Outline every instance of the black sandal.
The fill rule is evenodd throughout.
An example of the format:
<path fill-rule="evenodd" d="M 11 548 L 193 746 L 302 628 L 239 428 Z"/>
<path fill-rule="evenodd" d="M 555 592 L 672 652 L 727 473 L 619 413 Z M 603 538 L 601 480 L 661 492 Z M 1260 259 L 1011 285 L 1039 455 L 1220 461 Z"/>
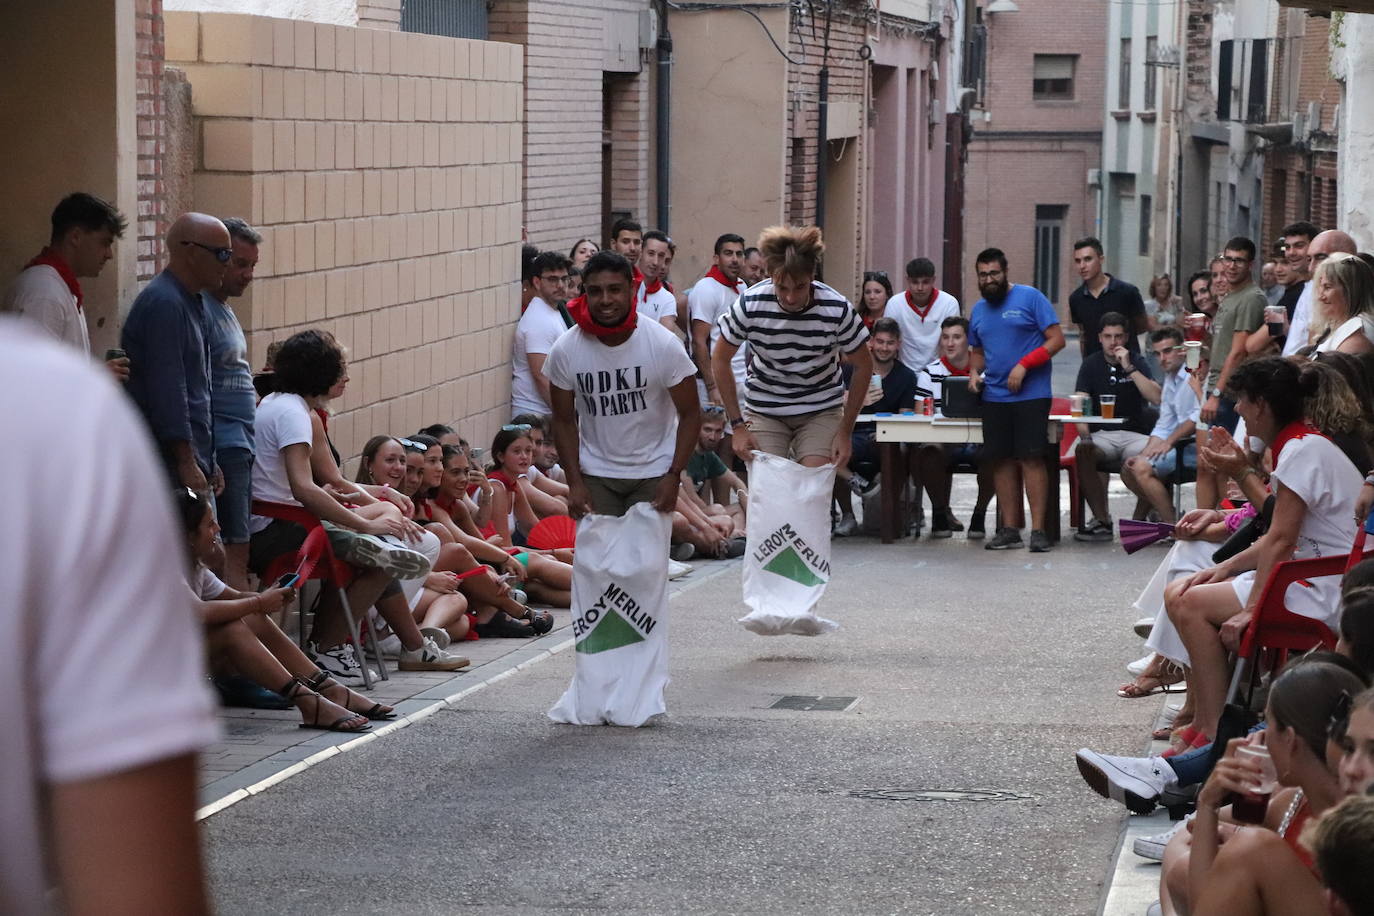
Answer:
<path fill-rule="evenodd" d="M 321 669 L 314 676 L 302 682 L 311 690 L 322 695 L 324 691 L 333 687 L 339 687 L 345 689 L 351 696 L 356 693 L 345 686 L 332 679 L 328 672 Z M 367 710 L 353 710 L 344 703 L 338 705 L 372 721 L 386 721 L 396 719 L 397 713 L 380 703 L 375 703 Z"/>
<path fill-rule="evenodd" d="M 320 700 L 333 703 L 314 691 L 303 678 L 293 677 L 277 692 L 288 700 L 294 700 L 303 689 L 316 699 L 313 718 L 309 721 L 300 723 L 299 728 L 348 733 L 361 733 L 369 730 L 371 726 L 366 722 L 354 727 L 346 727 L 344 723 L 366 717 L 361 714 L 346 710 L 347 714 L 327 724 L 322 724 L 319 718 L 321 706 Z"/>
<path fill-rule="evenodd" d="M 526 613 L 525 618 L 536 635 L 543 635 L 551 631 L 554 624 L 554 620 L 552 614 L 548 612 L 540 612 L 526 606 Z"/>
<path fill-rule="evenodd" d="M 537 635 L 534 631 L 532 625 L 516 619 L 505 613 L 499 611 L 488 623 L 478 623 L 477 628 L 478 636 L 486 638 L 531 638 Z"/>

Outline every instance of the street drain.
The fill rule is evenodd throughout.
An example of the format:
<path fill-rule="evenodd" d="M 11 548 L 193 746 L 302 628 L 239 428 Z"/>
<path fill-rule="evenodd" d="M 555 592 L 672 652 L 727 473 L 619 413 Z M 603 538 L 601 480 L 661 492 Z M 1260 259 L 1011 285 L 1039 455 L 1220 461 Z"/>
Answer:
<path fill-rule="evenodd" d="M 873 800 L 896 801 L 986 802 L 1011 801 L 1022 801 L 1034 799 L 1032 795 L 1008 790 L 992 789 L 924 789 L 902 788 L 870 788 L 853 790 L 848 793 L 850 797 Z"/>
<path fill-rule="evenodd" d="M 798 711 L 832 711 L 839 712 L 846 711 L 858 701 L 859 697 L 823 696 L 810 696 L 791 695 L 781 697 L 768 708 Z"/>

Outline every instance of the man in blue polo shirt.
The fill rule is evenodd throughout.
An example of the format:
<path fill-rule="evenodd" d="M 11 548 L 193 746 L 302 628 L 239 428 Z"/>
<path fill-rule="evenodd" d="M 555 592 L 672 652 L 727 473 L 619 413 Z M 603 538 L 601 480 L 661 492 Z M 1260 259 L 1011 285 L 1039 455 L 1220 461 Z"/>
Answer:
<path fill-rule="evenodd" d="M 1096 237 L 1086 237 L 1075 242 L 1073 248 L 1073 261 L 1083 283 L 1069 297 L 1070 318 L 1078 326 L 1081 355 L 1085 357 L 1102 349 L 1099 339 L 1102 317 L 1110 312 L 1122 315 L 1129 321 L 1127 347 L 1133 354 L 1139 353 L 1139 337 L 1148 331 L 1148 322 L 1143 301 L 1138 289 L 1134 286 L 1106 273 L 1103 266 L 1103 247 Z"/>
<path fill-rule="evenodd" d="M 994 462 L 994 477 L 1003 524 L 984 549 L 999 550 L 1023 547 L 1020 529 L 1025 522 L 1018 466 L 1030 506 L 1032 527 L 1029 545 L 1031 552 L 1047 552 L 1051 547 L 1045 531 L 1046 512 L 1059 510 L 1047 505 L 1048 477 L 1043 457 L 1048 446 L 1048 420 L 1052 403 L 1050 358 L 1066 345 L 1058 317 L 1049 301 L 1036 288 L 1007 282 L 1007 259 L 1000 249 L 989 248 L 979 253 L 974 264 L 982 298 L 975 304 L 970 319 L 970 390 L 983 392 L 983 460 Z"/>

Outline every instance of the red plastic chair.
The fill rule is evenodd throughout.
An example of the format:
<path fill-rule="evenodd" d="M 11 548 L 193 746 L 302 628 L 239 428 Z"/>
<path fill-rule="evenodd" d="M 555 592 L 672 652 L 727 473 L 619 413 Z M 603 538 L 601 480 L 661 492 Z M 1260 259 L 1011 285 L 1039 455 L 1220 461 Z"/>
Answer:
<path fill-rule="evenodd" d="M 1076 529 L 1083 525 L 1083 503 L 1077 475 L 1075 450 L 1078 437 L 1077 424 L 1067 423 L 1062 426 L 1060 445 L 1060 470 L 1068 472 L 1070 511 L 1070 526 Z M 1071 410 L 1070 398 L 1056 397 L 1052 399 L 1051 413 L 1062 416 L 1070 414 Z"/>
<path fill-rule="evenodd" d="M 1242 638 L 1226 701 L 1229 705 L 1235 702 L 1242 684 L 1246 683 L 1262 651 L 1273 650 L 1278 652 L 1275 669 L 1285 664 L 1289 651 L 1304 652 L 1315 648 L 1334 649 L 1337 636 L 1321 621 L 1293 613 L 1285 607 L 1287 589 L 1294 584 L 1323 576 L 1342 575 L 1367 556 L 1374 556 L 1374 551 L 1364 552 L 1365 531 L 1360 527 L 1350 554 L 1289 561 L 1277 564 L 1265 585 L 1257 612 Z"/>
<path fill-rule="evenodd" d="M 354 646 L 363 646 L 361 621 L 353 613 L 346 591 L 354 576 L 353 568 L 335 556 L 326 530 L 318 519 L 303 507 L 254 500 L 251 507 L 254 514 L 295 523 L 306 529 L 307 536 L 296 552 L 281 555 L 269 563 L 263 578 L 264 584 L 274 583 L 283 575 L 294 572 L 300 574 L 301 582 L 319 580 L 337 591 Z M 367 648 L 377 665 L 381 678 L 388 681 L 389 675 L 377 644 L 373 627 L 366 628 Z M 362 674 L 366 690 L 373 687 L 366 652 L 363 656 Z M 300 615 L 300 638 L 304 641 L 305 613 L 302 607 Z"/>

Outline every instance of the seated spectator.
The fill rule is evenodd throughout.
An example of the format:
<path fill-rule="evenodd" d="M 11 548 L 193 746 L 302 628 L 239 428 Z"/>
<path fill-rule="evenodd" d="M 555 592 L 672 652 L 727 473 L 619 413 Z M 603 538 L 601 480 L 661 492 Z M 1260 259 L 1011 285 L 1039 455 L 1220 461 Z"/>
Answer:
<path fill-rule="evenodd" d="M 255 425 L 255 460 L 252 479 L 254 500 L 302 508 L 332 526 L 331 537 L 341 558 L 357 571 L 347 590 L 350 605 L 360 613 L 373 604 L 403 642 L 400 666 L 403 670 L 455 670 L 467 664 L 465 659 L 447 655 L 415 625 L 395 576 L 419 577 L 429 570 L 427 557 L 381 536 L 419 541 L 420 530 L 389 505 L 371 519 L 348 508 L 313 480 L 311 460 L 313 437 L 310 414 L 345 375 L 343 351 L 335 340 L 319 331 L 307 330 L 288 338 L 277 355 L 274 374 L 275 391 L 260 402 Z M 346 685 L 362 681 L 361 666 L 356 657 L 337 600 L 329 600 L 315 617 L 316 656 L 320 666 Z M 284 519 L 254 516 L 250 524 L 249 568 L 261 578 L 274 559 L 298 549 L 307 534 L 302 526 Z"/>
<path fill-rule="evenodd" d="M 703 409 L 698 447 L 689 461 L 685 471 L 686 479 L 690 480 L 694 491 L 711 513 L 717 515 L 726 514 L 735 520 L 736 528 L 742 531 L 745 524 L 747 508 L 747 488 L 739 476 L 725 466 L 718 453 L 719 446 L 723 438 L 726 418 L 724 408 L 717 405 L 710 405 Z"/>
<path fill-rule="evenodd" d="M 534 488 L 529 479 L 529 468 L 532 464 L 534 448 L 530 426 L 523 424 L 509 424 L 502 427 L 494 438 L 490 453 L 490 463 L 486 474 L 493 484 L 491 525 L 487 535 L 498 535 L 498 545 L 509 547 L 523 545 L 526 535 L 540 520 L 530 503 L 530 493 Z"/>
<path fill-rule="evenodd" d="M 1167 327 L 1175 326 L 1181 317 L 1180 312 L 1182 304 L 1179 296 L 1175 294 L 1170 274 L 1166 273 L 1152 279 L 1148 290 L 1149 296 L 1144 302 L 1148 327 L 1151 332 Z"/>
<path fill-rule="evenodd" d="M 531 281 L 535 295 L 517 324 L 512 343 L 512 409 L 514 413 L 550 413 L 548 381 L 544 373 L 544 363 L 552 345 L 572 324 L 563 305 L 569 261 L 557 252 L 543 252 L 535 259 Z"/>
<path fill-rule="evenodd" d="M 530 481 L 533 485 L 530 491 L 531 506 L 541 519 L 553 515 L 568 515 L 567 501 L 568 489 L 566 483 L 554 479 L 544 472 L 544 467 L 552 468 L 556 461 L 556 450 L 553 444 L 549 416 L 542 414 L 519 414 L 512 419 L 511 426 L 529 426 L 529 436 L 534 447 L 532 460 L 527 472 Z"/>
<path fill-rule="evenodd" d="M 1219 718 L 1227 680 L 1227 651 L 1235 648 L 1264 590 L 1255 584 L 1266 582 L 1275 564 L 1289 559 L 1348 553 L 1355 534 L 1354 505 L 1364 475 L 1348 455 L 1323 432 L 1309 424 L 1310 404 L 1318 392 L 1319 373 L 1309 365 L 1301 367 L 1278 356 L 1244 362 L 1233 375 L 1232 384 L 1250 436 L 1257 437 L 1276 454 L 1273 477 L 1276 501 L 1268 530 L 1252 547 L 1215 566 L 1171 584 L 1166 591 L 1165 606 L 1186 647 L 1190 658 L 1189 691 L 1194 696 L 1195 722 L 1183 739 L 1194 746 L 1209 742 Z M 1286 608 L 1295 613 L 1323 621 L 1335 629 L 1339 586 L 1333 577 L 1318 577 L 1289 590 Z M 1367 451 L 1361 460 L 1368 470 Z"/>
<path fill-rule="evenodd" d="M 884 316 L 887 301 L 893 297 L 893 291 L 890 279 L 885 271 L 867 271 L 863 276 L 860 296 L 857 300 L 856 312 L 871 332 L 874 321 Z"/>
<path fill-rule="evenodd" d="M 1164 327 L 1151 333 L 1151 349 L 1163 377 L 1159 416 L 1141 453 L 1126 459 L 1122 472 L 1122 481 L 1137 497 L 1145 501 L 1162 521 L 1172 523 L 1176 518 L 1176 510 L 1168 487 L 1179 474 L 1186 480 L 1197 471 L 1196 444 L 1191 442 L 1183 449 L 1183 467 L 1179 467 L 1176 445 L 1194 437 L 1201 401 L 1201 380 L 1186 368 L 1182 333 L 1177 327 Z"/>
<path fill-rule="evenodd" d="M 456 430 L 447 424 L 435 423 L 420 429 L 417 434 L 428 436 L 434 439 L 444 446 L 465 446 L 466 444 Z"/>
<path fill-rule="evenodd" d="M 1316 353 L 1332 351 L 1356 354 L 1374 351 L 1374 271 L 1359 257 L 1336 252 L 1328 257 L 1317 267 L 1314 276 L 1315 313 L 1320 323 L 1324 322 L 1328 329 L 1317 338 Z"/>
<path fill-rule="evenodd" d="M 974 444 L 952 445 L 928 444 L 916 449 L 917 476 L 923 483 L 933 505 L 931 538 L 947 538 L 964 528 L 949 509 L 954 470 L 962 466 L 973 466 L 977 473 L 978 493 L 968 529 L 968 538 L 976 541 L 985 537 L 985 517 L 987 508 L 996 492 L 990 463 L 978 461 L 980 446 Z M 931 397 L 938 406 L 942 395 L 942 380 L 946 378 L 968 378 L 970 363 L 967 318 L 952 316 L 942 322 L 938 356 L 918 374 L 918 395 Z"/>
<path fill-rule="evenodd" d="M 204 497 L 184 488 L 177 493 L 177 503 L 185 530 L 190 585 L 205 627 L 207 647 L 212 659 L 220 654 L 253 683 L 276 692 L 301 711 L 303 728 L 351 732 L 367 731 L 369 719 L 394 719 L 393 708 L 374 702 L 331 679 L 328 673 L 315 665 L 276 624 L 271 616 L 288 608 L 296 596 L 296 587 L 272 587 L 260 593 L 242 592 L 228 587 L 205 566 L 218 557 L 218 525 Z"/>
<path fill-rule="evenodd" d="M 871 358 L 872 376 L 855 378 L 854 368 L 847 362 L 842 368 L 847 385 L 862 385 L 870 390 L 851 434 L 850 457 L 845 466 L 837 467 L 835 497 L 840 507 L 841 517 L 835 528 L 835 536 L 851 536 L 859 530 L 853 511 L 851 493 L 867 494 L 873 490 L 878 472 L 879 460 L 875 422 L 861 417 L 881 412 L 894 413 L 915 409 L 918 390 L 916 373 L 898 358 L 902 348 L 902 331 L 897 321 L 887 316 L 875 321 L 866 345 Z M 883 482 L 884 486 L 902 486 L 905 480 Z"/>
<path fill-rule="evenodd" d="M 1326 890 L 1325 911 L 1333 916 L 1364 916 L 1374 910 L 1374 875 L 1367 866 L 1374 857 L 1374 798 L 1360 795 L 1348 797 L 1325 814 L 1304 837 L 1304 842 L 1311 850 L 1318 874 Z"/>
<path fill-rule="evenodd" d="M 1075 388 L 1075 396 L 1090 398 L 1093 415 L 1103 416 L 1102 397 L 1114 398 L 1113 416 L 1125 420 L 1125 424 L 1106 426 L 1085 422 L 1077 424 L 1079 436 L 1076 452 L 1076 472 L 1080 490 L 1093 515 L 1075 534 L 1075 540 L 1111 542 L 1114 536 L 1107 500 L 1107 490 L 1100 471 L 1120 471 L 1125 462 L 1145 451 L 1155 424 L 1148 405 L 1160 403 L 1162 391 L 1137 353 L 1133 353 L 1127 345 L 1127 319 L 1119 313 L 1109 311 L 1100 318 L 1098 337 L 1101 349 L 1090 349 L 1083 358 Z"/>

